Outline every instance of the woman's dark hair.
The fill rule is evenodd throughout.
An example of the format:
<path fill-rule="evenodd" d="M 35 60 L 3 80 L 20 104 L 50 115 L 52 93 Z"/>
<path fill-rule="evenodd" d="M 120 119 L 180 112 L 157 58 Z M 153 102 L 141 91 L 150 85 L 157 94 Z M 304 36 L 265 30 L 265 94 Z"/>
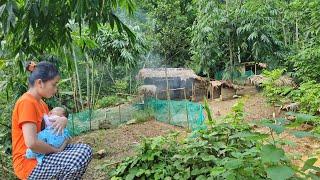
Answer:
<path fill-rule="evenodd" d="M 59 75 L 58 69 L 57 69 L 55 65 L 51 63 L 46 61 L 42 61 L 37 64 L 34 64 L 36 63 L 32 61 L 26 64 L 26 70 L 30 72 L 31 73 L 29 76 L 28 81 L 31 86 L 33 86 L 35 81 L 35 80 L 40 79 L 43 81 L 41 82 L 46 82 L 46 81 L 54 79 L 55 77 Z"/>

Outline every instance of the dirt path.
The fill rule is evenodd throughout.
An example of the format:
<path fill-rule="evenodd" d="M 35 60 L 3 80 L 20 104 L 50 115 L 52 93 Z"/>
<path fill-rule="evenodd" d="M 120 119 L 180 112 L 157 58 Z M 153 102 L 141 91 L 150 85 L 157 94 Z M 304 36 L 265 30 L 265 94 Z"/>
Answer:
<path fill-rule="evenodd" d="M 257 92 L 254 86 L 246 86 L 245 88 L 241 93 L 246 95 L 248 97 L 246 101 L 245 102 L 245 106 L 246 120 L 258 120 L 264 118 L 272 118 L 273 114 L 274 108 L 269 105 L 266 100 L 263 96 L 262 94 Z M 239 99 L 234 99 L 225 101 L 221 101 L 218 99 L 210 101 L 210 105 L 215 116 L 223 116 L 230 112 L 232 107 L 238 100 Z M 280 116 L 277 113 L 276 116 Z"/>
<path fill-rule="evenodd" d="M 266 98 L 262 94 L 257 92 L 254 87 L 248 87 L 244 88 L 243 93 L 248 97 L 245 103 L 245 108 L 244 106 L 246 116 L 245 120 L 249 121 L 262 119 L 265 118 L 273 118 L 273 112 L 275 112 L 275 117 L 283 117 L 285 113 L 279 111 L 266 102 Z M 320 140 L 313 138 L 297 138 L 287 132 L 285 132 L 279 135 L 281 136 L 276 136 L 276 138 L 290 142 L 293 144 L 292 146 L 288 145 L 284 145 L 283 147 L 286 153 L 294 159 L 303 158 L 301 159 L 305 160 L 310 156 L 318 156 L 319 152 L 318 151 L 320 147 Z M 216 100 L 210 101 L 210 105 L 215 116 L 223 116 L 230 112 L 232 107 L 237 101 L 237 99 L 233 99 L 225 101 Z M 267 133 L 269 132 L 268 128 L 258 127 L 256 130 L 263 133 Z M 295 159 L 294 163 L 299 166 L 300 166 L 304 163 Z M 320 157 L 316 164 L 316 165 L 320 167 Z"/>
<path fill-rule="evenodd" d="M 108 164 L 112 164 L 120 161 L 127 157 L 134 155 L 135 148 L 140 141 L 145 137 L 154 137 L 163 135 L 168 134 L 171 132 L 181 132 L 182 136 L 185 136 L 185 131 L 181 128 L 173 126 L 152 120 L 140 124 L 126 125 L 121 126 L 115 129 L 101 130 L 96 131 L 77 137 L 72 141 L 77 142 L 83 142 L 88 144 L 92 146 L 95 152 L 103 149 L 106 151 L 106 155 L 103 159 L 98 159 L 94 158 L 91 162 L 84 176 L 84 179 L 108 179 L 108 173 L 114 165 L 105 166 Z"/>

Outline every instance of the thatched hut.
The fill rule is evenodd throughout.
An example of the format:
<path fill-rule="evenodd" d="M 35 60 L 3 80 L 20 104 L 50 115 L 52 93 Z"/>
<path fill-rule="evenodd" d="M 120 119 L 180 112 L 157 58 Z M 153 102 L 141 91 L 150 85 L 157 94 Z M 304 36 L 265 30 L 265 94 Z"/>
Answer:
<path fill-rule="evenodd" d="M 167 80 L 169 89 L 168 93 L 170 99 L 178 99 L 191 98 L 197 101 L 202 100 L 204 96 L 206 96 L 208 86 L 209 82 L 206 79 L 196 75 L 193 70 L 189 69 L 181 68 L 145 68 L 140 70 L 137 76 L 137 79 L 142 81 L 144 85 L 152 85 L 156 86 L 156 92 L 157 98 L 162 99 L 167 99 Z"/>
<path fill-rule="evenodd" d="M 226 100 L 233 99 L 234 95 L 236 95 L 237 90 L 241 89 L 241 87 L 232 83 L 231 81 L 221 81 L 221 97 L 220 95 L 221 100 Z"/>
<path fill-rule="evenodd" d="M 208 91 L 208 97 L 210 97 L 213 101 L 213 99 L 220 98 L 221 92 L 221 85 L 222 85 L 221 81 L 213 80 L 215 81 L 210 81 L 210 83 Z"/>
<path fill-rule="evenodd" d="M 243 74 L 244 73 L 251 71 L 253 74 L 258 75 L 256 74 L 261 74 L 263 70 L 267 68 L 267 64 L 266 63 L 256 62 L 243 62 L 240 67 Z"/>

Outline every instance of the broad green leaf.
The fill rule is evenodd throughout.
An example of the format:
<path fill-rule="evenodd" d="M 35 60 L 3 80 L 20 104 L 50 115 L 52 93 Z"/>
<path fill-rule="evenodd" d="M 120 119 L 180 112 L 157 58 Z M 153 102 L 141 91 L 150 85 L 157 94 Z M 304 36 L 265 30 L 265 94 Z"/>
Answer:
<path fill-rule="evenodd" d="M 225 163 L 225 168 L 228 169 L 236 169 L 242 166 L 243 165 L 243 161 L 240 159 L 232 159 L 228 161 Z"/>
<path fill-rule="evenodd" d="M 270 123 L 264 123 L 264 126 L 266 126 L 273 130 L 274 131 L 278 134 L 282 133 L 285 129 L 285 127 L 283 126 Z"/>
<path fill-rule="evenodd" d="M 205 177 L 207 176 L 201 175 L 197 177 L 196 180 L 207 180 L 209 178 Z"/>
<path fill-rule="evenodd" d="M 267 176 L 273 180 L 284 180 L 288 179 L 294 175 L 295 174 L 294 170 L 290 167 L 286 166 L 272 166 L 274 167 L 270 167 L 266 169 L 267 175 Z"/>
<path fill-rule="evenodd" d="M 129 174 L 127 175 L 125 179 L 128 180 L 133 180 L 134 179 L 136 175 L 139 171 L 137 167 L 133 167 L 135 168 L 131 168 L 129 171 Z"/>
<path fill-rule="evenodd" d="M 283 149 L 280 149 L 274 146 L 275 145 L 268 144 L 263 146 L 261 152 L 262 162 L 267 163 L 274 163 L 278 162 L 285 157 L 285 155 Z"/>
<path fill-rule="evenodd" d="M 210 172 L 211 168 L 207 167 L 204 167 L 200 169 L 196 168 L 191 171 L 191 175 L 194 175 L 192 176 L 196 175 L 205 174 L 209 172 Z"/>
<path fill-rule="evenodd" d="M 6 5 L 7 4 L 2 4 L 4 5 L 0 6 L 0 17 L 1 17 L 5 9 Z"/>
<path fill-rule="evenodd" d="M 223 167 L 216 167 L 212 168 L 212 169 L 210 173 L 211 176 L 218 176 L 225 172 L 227 170 Z"/>
<path fill-rule="evenodd" d="M 298 138 L 311 137 L 313 137 L 314 136 L 312 132 L 298 131 L 293 131 L 289 133 L 291 133 L 291 134 Z"/>
<path fill-rule="evenodd" d="M 302 171 L 304 171 L 313 167 L 314 164 L 317 160 L 317 158 L 311 158 L 307 160 L 307 162 L 306 160 L 302 169 Z"/>
<path fill-rule="evenodd" d="M 218 159 L 213 155 L 203 155 L 205 156 L 201 156 L 201 159 L 204 161 L 212 161 Z"/>

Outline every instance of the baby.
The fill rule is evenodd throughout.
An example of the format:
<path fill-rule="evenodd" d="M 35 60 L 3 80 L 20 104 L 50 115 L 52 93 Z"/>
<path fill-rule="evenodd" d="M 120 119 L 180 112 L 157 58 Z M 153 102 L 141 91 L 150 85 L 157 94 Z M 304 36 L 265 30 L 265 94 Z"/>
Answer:
<path fill-rule="evenodd" d="M 58 148 L 63 144 L 66 139 L 71 137 L 67 129 L 64 129 L 63 133 L 60 135 L 56 134 L 53 129 L 52 124 L 58 116 L 59 117 L 66 117 L 68 116 L 67 112 L 64 108 L 60 107 L 55 107 L 50 111 L 48 115 L 44 115 L 43 120 L 44 118 L 45 124 L 45 129 L 39 132 L 38 135 L 38 139 L 43 141 L 52 146 L 56 148 Z M 44 157 L 44 154 L 36 153 L 31 150 L 32 149 L 27 149 L 26 154 L 26 158 L 31 159 L 36 158 L 38 162 L 38 164 L 41 164 Z"/>

